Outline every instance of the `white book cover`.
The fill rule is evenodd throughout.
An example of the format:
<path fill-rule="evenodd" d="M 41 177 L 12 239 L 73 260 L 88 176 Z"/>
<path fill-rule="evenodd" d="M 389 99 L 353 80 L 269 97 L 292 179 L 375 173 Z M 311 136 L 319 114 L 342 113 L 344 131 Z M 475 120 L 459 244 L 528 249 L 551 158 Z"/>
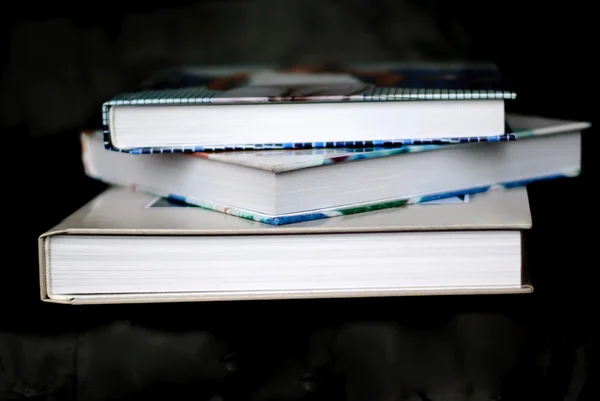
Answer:
<path fill-rule="evenodd" d="M 531 217 L 526 189 L 522 188 L 480 194 L 463 203 L 422 204 L 281 226 L 273 226 L 197 208 L 155 206 L 158 197 L 124 188 L 112 187 L 39 237 L 41 298 L 46 302 L 72 303 L 170 302 L 183 301 L 271 299 L 293 298 L 506 293 L 530 292 L 532 288 L 523 278 L 521 231 L 531 228 Z"/>

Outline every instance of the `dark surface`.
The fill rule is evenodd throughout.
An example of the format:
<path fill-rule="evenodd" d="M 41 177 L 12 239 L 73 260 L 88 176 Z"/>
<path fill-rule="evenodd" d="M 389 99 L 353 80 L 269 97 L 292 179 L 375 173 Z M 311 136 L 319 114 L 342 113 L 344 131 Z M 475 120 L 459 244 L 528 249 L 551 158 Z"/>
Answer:
<path fill-rule="evenodd" d="M 37 237 L 103 189 L 104 185 L 85 177 L 81 168 L 77 126 L 35 136 L 27 125 L 3 129 L 4 212 L 2 273 L 0 280 L 0 399 L 98 400 L 103 399 L 303 399 L 392 400 L 404 395 L 423 400 L 461 399 L 486 400 L 495 393 L 506 400 L 598 400 L 597 326 L 594 235 L 598 217 L 592 185 L 597 179 L 595 127 L 584 134 L 583 174 L 577 178 L 535 184 L 529 188 L 534 226 L 525 239 L 535 291 L 532 295 L 283 301 L 279 302 L 232 302 L 197 304 L 118 305 L 77 307 L 42 303 L 39 299 L 37 260 Z M 584 9 L 576 2 L 555 6 L 539 2 L 522 3 L 511 1 L 501 4 L 461 2 L 452 7 L 426 3 L 438 7 L 439 24 L 445 24 L 449 13 L 457 18 L 471 38 L 471 55 L 496 60 L 518 89 L 515 111 L 559 118 L 596 121 L 594 42 L 591 38 L 591 6 Z M 59 7 L 60 15 L 79 12 L 79 24 L 97 11 Z M 28 18 L 28 11 L 23 4 L 11 23 Z M 110 24 L 96 15 L 93 24 Z M 87 118 L 91 123 L 97 119 L 92 112 Z"/>

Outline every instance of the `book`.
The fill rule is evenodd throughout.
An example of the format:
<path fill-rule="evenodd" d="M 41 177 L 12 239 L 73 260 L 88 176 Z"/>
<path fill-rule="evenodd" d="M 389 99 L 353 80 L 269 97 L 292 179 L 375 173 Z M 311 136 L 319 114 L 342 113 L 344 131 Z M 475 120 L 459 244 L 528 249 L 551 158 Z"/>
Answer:
<path fill-rule="evenodd" d="M 429 142 L 510 140 L 505 131 L 504 101 L 516 98 L 516 93 L 506 89 L 500 73 L 494 65 L 480 64 L 407 63 L 387 66 L 299 66 L 272 68 L 257 68 L 235 72 L 228 69 L 178 69 L 179 79 L 158 77 L 148 83 L 145 89 L 120 94 L 105 102 L 102 108 L 106 148 L 113 150 L 136 153 L 153 152 L 188 152 L 229 149 L 303 148 L 323 148 Z"/>
<path fill-rule="evenodd" d="M 589 128 L 589 123 L 558 120 L 532 116 L 508 115 L 507 119 L 514 128 L 515 141 L 436 145 L 415 145 L 390 148 L 277 150 L 219 152 L 187 154 L 153 154 L 135 155 L 105 150 L 101 131 L 82 133 L 83 163 L 86 175 L 110 184 L 125 186 L 213 210 L 273 225 L 281 225 L 404 205 L 507 187 L 523 185 L 533 181 L 578 175 L 581 167 L 581 131 Z"/>
<path fill-rule="evenodd" d="M 126 188 L 110 187 L 63 221 L 39 237 L 39 247 L 41 298 L 49 302 L 82 304 L 101 303 L 231 300 L 461 294 L 520 293 L 533 291 L 531 285 L 523 281 L 522 232 L 532 227 L 526 188 L 517 188 L 472 196 L 469 202 L 410 206 L 277 227 L 198 208 L 165 207 L 159 208 L 148 207 L 157 200 L 154 196 Z"/>

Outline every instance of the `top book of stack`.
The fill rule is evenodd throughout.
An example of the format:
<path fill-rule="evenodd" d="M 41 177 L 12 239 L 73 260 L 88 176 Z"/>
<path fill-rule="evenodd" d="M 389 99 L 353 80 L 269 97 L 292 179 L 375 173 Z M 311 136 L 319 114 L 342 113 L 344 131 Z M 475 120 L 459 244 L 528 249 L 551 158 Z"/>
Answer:
<path fill-rule="evenodd" d="M 505 126 L 505 101 L 516 98 L 515 93 L 507 89 L 495 65 L 483 64 L 417 64 L 328 66 L 296 66 L 285 68 L 251 67 L 235 69 L 207 69 L 181 68 L 161 73 L 134 92 L 122 93 L 103 104 L 105 147 L 110 150 L 133 153 L 193 152 L 219 150 L 358 147 L 432 143 L 498 141 L 512 139 Z"/>

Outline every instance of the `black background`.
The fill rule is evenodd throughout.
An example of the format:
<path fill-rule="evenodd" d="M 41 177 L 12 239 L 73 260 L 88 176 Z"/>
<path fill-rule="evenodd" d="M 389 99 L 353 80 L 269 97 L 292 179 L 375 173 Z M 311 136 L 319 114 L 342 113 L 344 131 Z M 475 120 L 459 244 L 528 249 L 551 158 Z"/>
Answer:
<path fill-rule="evenodd" d="M 580 177 L 530 185 L 529 193 L 534 224 L 526 238 L 531 274 L 535 290 L 532 295 L 316 300 L 266 302 L 91 306 L 80 307 L 41 303 L 39 296 L 37 261 L 37 237 L 103 189 L 104 185 L 84 177 L 80 164 L 79 125 L 44 133 L 32 133 L 26 123 L 16 126 L 2 125 L 3 196 L 2 251 L 0 291 L 0 398 L 79 399 L 119 399 L 137 396 L 205 399 L 217 393 L 227 399 L 269 399 L 258 388 L 284 386 L 290 399 L 385 399 L 390 393 L 387 383 L 419 382 L 388 370 L 384 356 L 377 360 L 385 326 L 421 330 L 443 339 L 458 317 L 478 317 L 485 320 L 471 333 L 486 351 L 501 349 L 507 338 L 500 334 L 517 324 L 526 341 L 505 351 L 518 359 L 506 377 L 489 367 L 483 375 L 503 377 L 502 399 L 573 399 L 597 399 L 597 297 L 595 246 L 597 212 L 592 185 L 597 179 L 595 126 L 584 134 L 583 172 Z M 434 11 L 437 24 L 457 21 L 471 39 L 468 52 L 471 57 L 495 61 L 519 93 L 517 100 L 510 105 L 510 111 L 592 122 L 596 120 L 597 49 L 592 2 L 575 1 L 561 2 L 486 1 L 420 2 Z M 13 29 L 24 21 L 64 17 L 81 26 L 117 27 L 118 13 L 151 11 L 168 5 L 149 2 L 112 1 L 100 3 L 14 3 L 2 15 L 3 66 L 10 65 L 14 49 L 9 46 Z M 348 387 L 349 371 L 335 373 L 328 355 L 316 368 L 304 360 L 313 353 L 306 340 L 323 331 L 350 333 L 350 348 L 364 348 L 369 357 L 359 356 L 359 384 Z M 188 350 L 177 349 L 183 334 L 208 333 L 219 340 L 202 359 L 194 346 Z M 94 333 L 100 333 L 94 345 L 97 355 L 89 357 L 89 366 L 101 366 L 103 370 L 83 369 L 81 342 Z M 376 31 L 378 18 L 396 19 L 385 13 L 384 2 L 360 3 Z M 435 359 L 421 354 L 403 359 L 418 372 L 434 372 Z M 99 121 L 100 102 L 96 110 L 83 118 L 91 125 Z M 456 399 L 477 399 L 473 392 L 460 393 L 449 387 L 445 392 L 459 394 Z M 118 348 L 124 338 L 142 346 Z M 284 361 L 305 362 L 297 372 Z M 290 377 L 278 379 L 276 373 L 290 371 Z M 172 7 L 187 4 L 182 0 L 168 3 Z M 57 351 L 58 344 L 67 344 L 68 351 Z M 336 343 L 334 334 L 328 334 L 328 344 Z M 156 336 L 162 338 L 162 345 L 152 345 Z M 470 390 L 477 380 L 465 379 Z M 488 323 L 506 317 L 509 323 Z M 195 358 L 195 365 L 186 364 L 186 358 Z M 229 1 L 232 7 L 248 1 Z M 115 28 L 112 34 L 118 41 L 119 31 Z M 410 342 L 409 336 L 397 341 Z"/>

